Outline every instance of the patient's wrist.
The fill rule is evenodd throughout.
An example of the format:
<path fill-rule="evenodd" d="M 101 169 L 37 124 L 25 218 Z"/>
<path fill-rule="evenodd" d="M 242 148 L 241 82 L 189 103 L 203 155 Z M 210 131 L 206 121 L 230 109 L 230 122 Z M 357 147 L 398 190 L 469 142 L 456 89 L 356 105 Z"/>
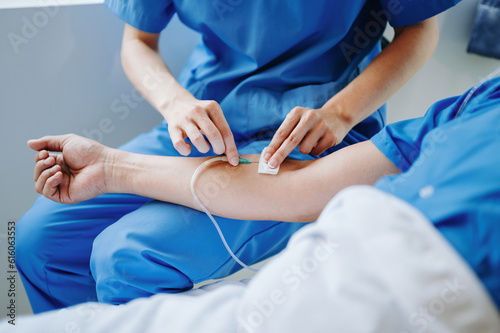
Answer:
<path fill-rule="evenodd" d="M 104 173 L 106 188 L 106 193 L 127 193 L 126 186 L 127 176 L 128 172 L 127 163 L 129 163 L 127 159 L 128 155 L 132 155 L 130 153 L 122 151 L 115 149 L 110 149 L 105 160 Z"/>

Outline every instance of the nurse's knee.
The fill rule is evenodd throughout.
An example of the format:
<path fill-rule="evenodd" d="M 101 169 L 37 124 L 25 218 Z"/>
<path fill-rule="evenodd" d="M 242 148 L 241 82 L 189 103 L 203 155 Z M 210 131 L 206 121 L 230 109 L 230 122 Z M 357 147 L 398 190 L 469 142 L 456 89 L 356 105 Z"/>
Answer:
<path fill-rule="evenodd" d="M 146 274 L 144 264 L 141 259 L 141 251 L 134 247 L 125 230 L 121 229 L 114 225 L 111 225 L 97 236 L 93 243 L 90 261 L 90 268 L 94 279 L 96 283 L 96 290 L 99 301 L 107 303 L 123 303 L 135 297 L 124 296 L 132 290 L 131 286 L 137 286 L 142 284 L 142 275 Z M 150 295 L 149 294 L 137 295 L 137 297 Z"/>
<path fill-rule="evenodd" d="M 28 277 L 32 271 L 43 269 L 43 267 L 39 262 L 43 259 L 45 250 L 51 248 L 49 234 L 50 216 L 47 209 L 47 203 L 43 201 L 49 200 L 41 197 L 34 202 L 34 204 L 20 219 L 16 224 L 16 267 Z"/>
<path fill-rule="evenodd" d="M 111 225 L 103 231 L 94 239 L 90 258 L 90 266 L 93 276 L 96 281 L 102 279 L 103 272 L 112 270 L 116 273 L 115 276 L 125 274 L 126 267 L 125 262 L 133 260 L 130 253 L 126 253 L 130 251 L 127 247 L 127 237 L 124 235 L 122 230 L 120 230 L 113 225 Z"/>
<path fill-rule="evenodd" d="M 153 202 L 135 212 L 128 214 L 118 221 L 101 232 L 94 240 L 90 260 L 90 268 L 96 283 L 96 290 L 99 301 L 113 304 L 122 303 L 138 297 L 142 297 L 161 292 L 172 292 L 192 288 L 192 282 L 182 272 L 175 268 L 175 263 L 177 256 L 170 252 L 172 248 L 161 245 L 170 244 L 175 248 L 177 233 L 173 230 L 167 227 L 171 217 L 169 213 L 158 209 L 160 205 Z"/>
<path fill-rule="evenodd" d="M 38 199 L 33 206 L 20 218 L 16 225 L 16 254 L 19 261 L 23 261 L 19 259 L 29 259 L 32 255 L 37 253 L 36 249 L 44 246 L 46 229 L 45 227 L 47 223 L 46 218 L 44 215 L 44 210 Z"/>

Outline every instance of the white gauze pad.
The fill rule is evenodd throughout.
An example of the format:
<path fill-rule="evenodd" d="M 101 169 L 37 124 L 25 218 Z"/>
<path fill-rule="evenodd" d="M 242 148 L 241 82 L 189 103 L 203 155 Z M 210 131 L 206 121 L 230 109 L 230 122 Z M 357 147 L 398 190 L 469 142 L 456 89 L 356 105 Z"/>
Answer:
<path fill-rule="evenodd" d="M 258 172 L 260 174 L 268 174 L 275 175 L 277 174 L 279 170 L 279 165 L 277 168 L 273 169 L 270 168 L 264 158 L 265 153 L 267 149 L 266 147 L 261 154 L 259 161 Z"/>

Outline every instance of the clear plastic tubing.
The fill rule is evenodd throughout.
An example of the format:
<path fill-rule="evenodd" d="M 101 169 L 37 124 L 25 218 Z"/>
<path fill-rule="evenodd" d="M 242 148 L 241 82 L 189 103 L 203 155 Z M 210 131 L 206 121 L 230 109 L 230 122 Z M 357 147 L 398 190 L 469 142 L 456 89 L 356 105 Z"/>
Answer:
<path fill-rule="evenodd" d="M 233 252 L 229 246 L 218 224 L 212 215 L 208 210 L 202 203 L 196 194 L 194 185 L 198 176 L 205 167 L 215 162 L 222 161 L 228 162 L 228 158 L 224 156 L 220 156 L 208 160 L 202 163 L 195 171 L 191 179 L 191 191 L 193 196 L 195 200 L 199 206 L 211 220 L 215 227 L 227 251 L 235 261 L 243 267 L 253 272 L 259 271 L 248 266 L 239 259 Z M 242 164 L 246 164 L 251 163 L 249 160 L 243 159 L 240 158 L 239 162 Z"/>

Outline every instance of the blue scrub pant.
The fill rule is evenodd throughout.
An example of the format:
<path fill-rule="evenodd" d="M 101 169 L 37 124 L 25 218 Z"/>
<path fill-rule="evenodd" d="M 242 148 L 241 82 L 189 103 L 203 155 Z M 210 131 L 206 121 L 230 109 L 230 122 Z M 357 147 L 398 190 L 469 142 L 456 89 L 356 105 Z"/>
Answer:
<path fill-rule="evenodd" d="M 104 194 L 93 199 L 72 205 L 57 203 L 40 196 L 18 222 L 17 265 L 34 312 L 36 313 L 64 307 L 87 301 L 96 301 L 118 304 L 137 298 L 159 293 L 174 293 L 192 288 L 193 284 L 209 279 L 227 276 L 241 268 L 226 251 L 212 223 L 204 213 L 185 207 L 140 196 L 125 194 Z M 247 264 L 252 264 L 274 255 L 284 248 L 291 235 L 304 225 L 300 223 L 286 223 L 270 221 L 239 221 L 216 217 L 229 245 L 240 259 Z M 119 148 L 130 152 L 168 156 L 180 156 L 173 147 L 165 121 L 148 133 L 142 134 Z M 241 154 L 254 153 L 260 154 L 263 148 L 267 146 L 274 132 L 269 132 L 237 143 Z M 312 159 L 295 150 L 290 157 L 300 159 Z M 202 156 L 194 146 L 192 156 Z"/>

